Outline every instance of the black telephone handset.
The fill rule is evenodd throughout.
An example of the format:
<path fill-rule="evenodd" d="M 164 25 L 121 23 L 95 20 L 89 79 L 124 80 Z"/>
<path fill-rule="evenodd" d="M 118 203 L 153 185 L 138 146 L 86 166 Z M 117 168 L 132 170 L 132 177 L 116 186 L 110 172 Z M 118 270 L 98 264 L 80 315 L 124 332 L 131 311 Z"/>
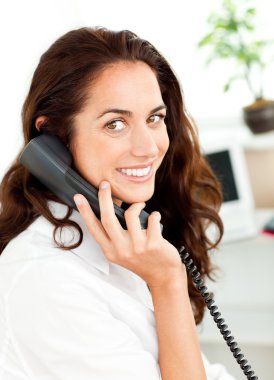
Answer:
<path fill-rule="evenodd" d="M 73 158 L 70 152 L 56 135 L 42 134 L 30 141 L 25 148 L 20 157 L 20 161 L 35 177 L 69 206 L 78 211 L 73 198 L 76 193 L 81 193 L 86 197 L 92 208 L 96 216 L 100 219 L 100 210 L 98 198 L 98 190 L 79 175 L 72 167 Z M 124 217 L 124 210 L 115 204 L 114 205 L 115 213 L 122 227 L 127 229 L 126 223 Z M 142 230 L 147 228 L 148 218 L 149 214 L 142 209 L 139 217 Z M 161 231 L 163 230 L 163 226 L 160 222 Z"/>
<path fill-rule="evenodd" d="M 20 157 L 21 164 L 27 168 L 35 177 L 69 206 L 78 211 L 73 198 L 76 193 L 81 193 L 87 198 L 96 216 L 100 219 L 100 211 L 98 197 L 98 190 L 80 176 L 76 171 L 72 169 L 72 157 L 70 152 L 56 136 L 46 134 L 42 134 L 34 138 L 27 144 Z M 191 276 L 196 287 L 203 298 L 205 303 L 218 327 L 222 335 L 234 356 L 247 378 L 253 380 L 259 379 L 254 373 L 231 334 L 214 301 L 210 296 L 197 269 L 185 248 L 182 246 L 178 251 L 181 258 Z M 124 216 L 124 210 L 114 204 L 115 213 L 122 227 L 127 228 Z M 147 221 L 149 214 L 142 210 L 139 217 L 141 226 L 143 229 L 147 228 Z M 163 226 L 160 224 L 162 230 Z"/>

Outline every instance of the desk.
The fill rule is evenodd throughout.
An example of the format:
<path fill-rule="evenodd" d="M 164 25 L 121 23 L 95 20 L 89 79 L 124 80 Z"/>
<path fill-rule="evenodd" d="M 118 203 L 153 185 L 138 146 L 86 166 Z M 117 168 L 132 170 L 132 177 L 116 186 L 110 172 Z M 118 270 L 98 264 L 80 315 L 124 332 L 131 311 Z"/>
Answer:
<path fill-rule="evenodd" d="M 251 239 L 220 245 L 219 250 L 212 254 L 212 261 L 219 267 L 217 282 L 208 281 L 206 285 L 210 291 L 214 291 L 214 299 L 228 327 L 259 379 L 272 380 L 274 371 L 274 273 L 274 237 L 258 233 L 257 237 Z M 245 378 L 242 371 L 227 346 L 208 310 L 202 324 L 198 328 L 202 349 L 211 362 L 219 362 L 225 365 L 230 373 L 240 380 Z M 274 214 L 274 210 L 256 210 L 256 217 L 259 227 Z"/>

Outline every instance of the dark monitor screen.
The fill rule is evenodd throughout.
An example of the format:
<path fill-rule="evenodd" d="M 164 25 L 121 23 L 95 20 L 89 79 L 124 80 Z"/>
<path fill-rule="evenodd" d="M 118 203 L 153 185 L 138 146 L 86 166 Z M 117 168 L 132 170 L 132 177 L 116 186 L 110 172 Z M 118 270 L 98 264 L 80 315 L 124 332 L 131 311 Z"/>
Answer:
<path fill-rule="evenodd" d="M 218 151 L 219 152 L 210 153 L 205 156 L 211 167 L 214 173 L 220 182 L 222 187 L 223 195 L 223 202 L 233 201 L 234 200 L 238 200 L 239 198 L 231 161 L 230 155 L 228 150 Z"/>

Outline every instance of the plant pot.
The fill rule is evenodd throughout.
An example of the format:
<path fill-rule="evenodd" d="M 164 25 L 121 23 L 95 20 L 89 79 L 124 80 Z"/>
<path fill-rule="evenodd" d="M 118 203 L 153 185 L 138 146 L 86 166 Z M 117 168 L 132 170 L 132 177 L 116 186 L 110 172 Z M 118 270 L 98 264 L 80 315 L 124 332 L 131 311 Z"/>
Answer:
<path fill-rule="evenodd" d="M 250 129 L 254 134 L 264 133 L 269 131 L 274 130 L 274 101 L 272 100 L 261 99 L 257 99 L 254 103 L 243 108 L 243 117 L 245 122 Z"/>

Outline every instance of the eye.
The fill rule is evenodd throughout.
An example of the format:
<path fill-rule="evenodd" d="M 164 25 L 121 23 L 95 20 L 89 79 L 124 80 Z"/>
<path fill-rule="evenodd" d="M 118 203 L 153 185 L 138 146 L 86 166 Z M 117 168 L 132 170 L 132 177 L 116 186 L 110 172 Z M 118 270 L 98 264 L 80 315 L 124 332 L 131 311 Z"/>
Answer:
<path fill-rule="evenodd" d="M 124 129 L 124 122 L 122 120 L 118 119 L 114 120 L 113 120 L 106 124 L 104 127 L 111 131 L 116 132 L 118 132 Z"/>
<path fill-rule="evenodd" d="M 164 114 L 153 114 L 155 115 L 151 115 L 148 120 L 154 124 L 158 123 L 162 120 L 164 120 L 165 116 Z"/>

